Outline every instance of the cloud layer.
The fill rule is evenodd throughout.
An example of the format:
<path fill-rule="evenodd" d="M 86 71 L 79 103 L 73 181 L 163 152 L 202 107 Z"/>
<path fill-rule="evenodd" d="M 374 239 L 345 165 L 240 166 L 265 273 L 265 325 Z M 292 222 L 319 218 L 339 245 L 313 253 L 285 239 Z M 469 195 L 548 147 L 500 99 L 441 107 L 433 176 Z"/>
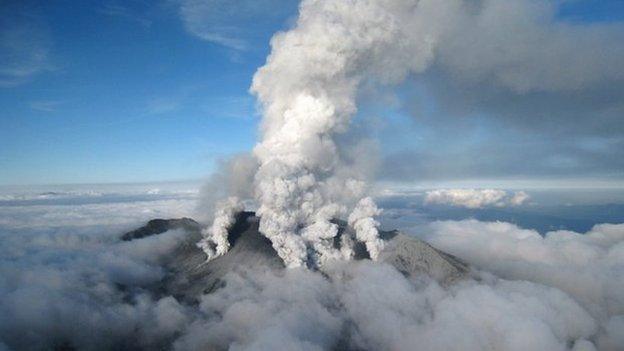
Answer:
<path fill-rule="evenodd" d="M 624 250 L 624 225 L 602 224 L 585 234 L 557 231 L 544 236 L 511 224 L 471 220 L 436 222 L 418 228 L 418 235 L 480 269 L 470 278 L 447 288 L 424 276 L 409 280 L 393 267 L 368 261 L 327 263 L 322 273 L 301 269 L 272 271 L 257 267 L 228 274 L 221 289 L 202 297 L 199 305 L 188 305 L 172 297 L 154 294 L 150 288 L 165 275 L 164 263 L 186 236 L 178 230 L 131 242 L 119 242 L 119 235 L 141 217 L 188 215 L 193 209 L 195 200 L 182 198 L 154 201 L 134 201 L 118 195 L 116 203 L 109 198 L 107 204 L 92 204 L 93 198 L 107 197 L 107 193 L 81 190 L 86 204 L 67 205 L 62 195 L 50 204 L 31 203 L 33 196 L 7 195 L 0 208 L 3 220 L 0 231 L 0 348 L 33 350 L 70 346 L 88 350 L 119 348 L 192 350 L 211 349 L 261 350 L 281 348 L 312 350 L 343 349 L 422 350 L 621 350 L 624 327 Z M 72 202 L 76 202 L 76 192 L 71 192 Z"/>
<path fill-rule="evenodd" d="M 407 350 L 413 349 L 432 350 L 444 349 L 453 350 L 564 350 L 573 345 L 580 348 L 596 331 L 597 327 L 590 315 L 575 302 L 560 291 L 526 282 L 511 282 L 492 279 L 487 282 L 468 281 L 447 290 L 428 280 L 408 281 L 392 267 L 368 262 L 350 263 L 327 267 L 328 280 L 317 273 L 296 269 L 277 274 L 269 272 L 250 272 L 246 275 L 231 275 L 225 288 L 205 297 L 200 306 L 204 318 L 197 320 L 175 344 L 177 349 L 233 348 L 247 350 L 284 348 L 309 350 L 346 349 Z"/>

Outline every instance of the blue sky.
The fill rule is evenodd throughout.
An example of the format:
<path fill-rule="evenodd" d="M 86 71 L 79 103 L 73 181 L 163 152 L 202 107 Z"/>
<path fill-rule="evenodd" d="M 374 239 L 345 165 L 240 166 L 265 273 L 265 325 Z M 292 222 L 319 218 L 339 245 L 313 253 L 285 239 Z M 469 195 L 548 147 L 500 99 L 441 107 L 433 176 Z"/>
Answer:
<path fill-rule="evenodd" d="M 211 172 L 216 160 L 231 154 L 250 150 L 254 146 L 259 118 L 248 90 L 254 71 L 265 62 L 272 33 L 291 25 L 296 16 L 297 2 L 286 0 L 240 1 L 169 0 L 165 1 L 27 1 L 2 4 L 0 49 L 0 184 L 41 184 L 163 181 L 202 178 Z M 429 120 L 407 117 L 410 103 L 398 106 L 364 105 L 360 114 L 384 115 L 383 126 L 373 132 L 380 141 L 390 166 L 394 157 L 421 157 L 422 150 L 435 146 L 445 155 L 458 155 L 459 150 L 481 154 L 483 148 L 504 150 L 505 144 L 529 143 L 539 150 L 553 150 L 553 161 L 570 163 L 560 144 L 539 146 L 543 136 L 512 131 L 500 134 L 498 123 L 483 117 L 491 111 L 481 112 L 469 120 L 469 126 L 448 134 L 448 127 L 433 127 Z M 566 1 L 559 9 L 559 18 L 570 22 L 591 23 L 620 22 L 624 16 L 624 1 Z M 395 93 L 413 98 L 426 110 L 435 110 L 439 99 L 419 89 L 419 82 L 398 87 Z M 617 165 L 600 173 L 580 172 L 578 178 L 621 179 L 621 167 Z M 612 148 L 613 136 L 586 135 L 578 139 L 593 147 Z M 522 177 L 560 177 L 561 173 L 537 166 Z M 480 174 L 467 172 L 472 177 L 509 177 L 497 171 Z M 442 177 L 456 177 L 456 171 L 430 164 L 427 169 L 444 168 Z M 420 171 L 407 168 L 401 173 L 386 175 L 389 180 Z M 443 131 L 447 137 L 443 148 L 437 144 Z M 508 161 L 513 160 L 515 150 L 510 150 Z M 622 139 L 617 134 L 614 146 Z M 434 171 L 429 177 L 440 176 Z"/>
<path fill-rule="evenodd" d="M 33 72 L 12 82 L 10 74 L 3 76 L 0 94 L 0 170 L 0 183 L 129 182 L 197 178 L 210 173 L 214 160 L 232 153 L 248 150 L 254 145 L 257 120 L 253 98 L 247 93 L 254 70 L 263 63 L 268 52 L 270 36 L 296 11 L 294 3 L 280 15 L 254 29 L 253 41 L 245 49 L 235 49 L 203 39 L 188 30 L 176 4 L 168 3 L 59 1 L 32 3 L 7 9 L 5 16 L 19 16 L 8 32 L 28 28 L 42 38 L 35 42 L 29 34 L 1 39 L 23 41 L 12 43 L 25 56 L 38 55 L 37 50 L 45 51 L 45 58 L 15 65 L 15 71 L 29 69 Z M 25 59 L 7 52 L 2 64 Z"/>

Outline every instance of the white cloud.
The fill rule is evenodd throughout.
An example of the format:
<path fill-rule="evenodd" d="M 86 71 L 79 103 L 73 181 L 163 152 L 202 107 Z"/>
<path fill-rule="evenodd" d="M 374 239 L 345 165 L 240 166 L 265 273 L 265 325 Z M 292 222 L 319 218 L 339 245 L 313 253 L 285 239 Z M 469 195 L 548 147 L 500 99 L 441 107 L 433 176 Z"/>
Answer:
<path fill-rule="evenodd" d="M 486 270 L 506 279 L 525 280 L 560 289 L 575 299 L 601 323 L 609 323 L 611 319 L 624 314 L 624 235 L 624 224 L 605 224 L 595 225 L 588 233 L 577 233 L 569 231 L 558 231 L 548 232 L 542 237 L 536 231 L 523 229 L 512 224 L 501 222 L 482 222 L 474 220 L 434 222 L 424 229 L 424 238 L 435 246 L 457 256 L 478 268 Z"/>
<path fill-rule="evenodd" d="M 504 190 L 492 189 L 440 189 L 436 190 L 427 191 L 425 195 L 424 202 L 428 204 L 450 205 L 474 209 L 492 206 L 496 207 L 515 206 L 519 206 L 525 203 L 530 197 L 526 192 L 521 191 L 511 194 Z"/>

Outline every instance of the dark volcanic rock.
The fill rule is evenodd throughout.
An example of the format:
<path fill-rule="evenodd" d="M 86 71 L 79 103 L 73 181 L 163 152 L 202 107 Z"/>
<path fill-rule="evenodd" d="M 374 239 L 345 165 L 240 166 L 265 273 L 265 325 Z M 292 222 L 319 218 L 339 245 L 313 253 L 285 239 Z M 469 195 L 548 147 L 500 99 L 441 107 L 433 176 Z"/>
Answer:
<path fill-rule="evenodd" d="M 201 238 L 200 224 L 188 218 L 173 220 L 152 220 L 146 226 L 124 235 L 124 240 L 135 239 L 177 228 L 184 228 L 188 234 L 187 238 L 167 261 L 168 274 L 162 283 L 154 289 L 159 293 L 169 295 L 188 302 L 195 302 L 203 294 L 210 293 L 224 284 L 225 275 L 231 272 L 244 272 L 249 269 L 283 269 L 284 265 L 268 239 L 258 231 L 259 219 L 253 212 L 241 212 L 237 216 L 236 222 L 230 230 L 229 240 L 231 249 L 224 255 L 206 263 L 206 254 L 195 245 Z M 414 277 L 425 274 L 446 286 L 468 274 L 468 266 L 455 257 L 436 249 L 423 241 L 396 231 L 380 231 L 380 237 L 387 242 L 380 256 L 380 261 L 391 264 L 407 277 Z M 360 260 L 370 258 L 364 244 L 357 242 L 355 248 L 355 259 Z M 347 233 L 354 234 L 344 221 L 335 221 L 339 226 L 339 236 Z M 340 241 L 338 237 L 334 244 L 338 247 Z"/>
<path fill-rule="evenodd" d="M 170 230 L 179 229 L 183 229 L 188 232 L 195 232 L 200 233 L 201 229 L 200 224 L 189 218 L 182 218 L 180 219 L 157 219 L 151 220 L 144 226 L 135 230 L 123 234 L 121 238 L 124 241 L 129 241 L 163 233 Z"/>
<path fill-rule="evenodd" d="M 267 238 L 260 234 L 258 230 L 259 219 L 251 212 L 243 212 L 238 214 L 236 223 L 230 230 L 229 241 L 231 247 L 227 254 L 216 258 L 207 263 L 205 253 L 195 245 L 186 245 L 179 250 L 169 263 L 170 273 L 164 282 L 165 291 L 169 294 L 187 301 L 193 301 L 202 294 L 210 292 L 220 287 L 226 274 L 230 272 L 242 271 L 248 268 L 265 268 L 269 269 L 284 268 L 283 263 Z"/>

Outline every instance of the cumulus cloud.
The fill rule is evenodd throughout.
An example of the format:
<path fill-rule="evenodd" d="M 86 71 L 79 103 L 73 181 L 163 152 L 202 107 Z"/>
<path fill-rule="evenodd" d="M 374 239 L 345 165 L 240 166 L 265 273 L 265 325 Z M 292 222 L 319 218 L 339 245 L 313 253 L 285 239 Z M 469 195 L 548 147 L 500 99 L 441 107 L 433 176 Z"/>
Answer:
<path fill-rule="evenodd" d="M 523 204 L 531 197 L 524 191 L 515 192 L 511 194 L 504 190 L 492 189 L 439 189 L 435 190 L 427 191 L 424 198 L 425 204 L 436 204 L 458 206 L 474 209 L 492 206 L 499 207 L 510 206 L 518 206 Z"/>

